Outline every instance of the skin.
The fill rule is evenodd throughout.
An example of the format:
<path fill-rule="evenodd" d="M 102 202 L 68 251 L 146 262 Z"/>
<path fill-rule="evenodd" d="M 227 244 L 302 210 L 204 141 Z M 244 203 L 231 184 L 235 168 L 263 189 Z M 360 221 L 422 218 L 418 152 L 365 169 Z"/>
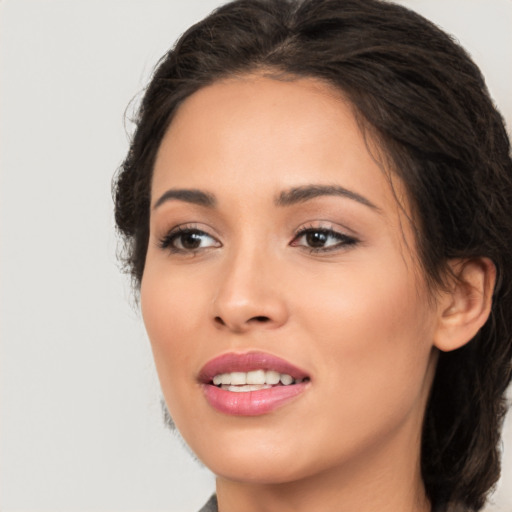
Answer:
<path fill-rule="evenodd" d="M 441 312 L 439 302 L 432 301 L 418 265 L 413 234 L 385 175 L 369 151 L 348 102 L 326 84 L 310 79 L 283 81 L 252 75 L 226 80 L 201 89 L 183 103 L 161 143 L 154 169 L 149 247 L 141 288 L 141 306 L 165 400 L 175 423 L 192 450 L 216 474 L 219 505 L 221 512 L 291 510 L 388 512 L 430 511 L 420 473 L 420 439 L 423 416 L 435 368 Z M 201 368 L 209 360 L 226 352 L 267 351 L 307 371 L 311 379 L 305 393 L 267 415 L 248 417 L 229 416 L 216 411 L 206 401 L 197 378 Z M 312 185 L 340 186 L 363 197 L 374 206 L 340 195 L 323 195 L 285 206 L 276 204 L 276 198 L 286 190 Z M 302 229 L 330 229 L 357 240 L 347 244 L 330 235 L 324 251 L 312 252 L 306 237 L 296 235 Z M 198 250 L 183 250 L 184 237 L 173 238 L 178 251 L 162 246 L 162 240 L 177 226 L 200 230 Z M 168 190 L 197 189 L 216 197 L 214 208 L 174 198 L 158 201 Z M 397 179 L 396 190 L 403 193 Z"/>

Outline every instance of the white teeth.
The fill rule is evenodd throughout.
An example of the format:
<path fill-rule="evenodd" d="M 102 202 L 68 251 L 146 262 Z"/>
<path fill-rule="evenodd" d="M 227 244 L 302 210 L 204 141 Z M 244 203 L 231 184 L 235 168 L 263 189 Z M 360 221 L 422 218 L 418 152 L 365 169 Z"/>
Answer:
<path fill-rule="evenodd" d="M 257 370 L 253 371 L 247 372 L 247 375 L 246 380 L 247 384 L 265 384 L 266 382 L 266 378 L 265 371 L 263 370 Z"/>
<path fill-rule="evenodd" d="M 280 380 L 280 376 L 279 372 L 278 372 L 270 370 L 266 372 L 266 383 L 269 384 L 273 385 L 278 384 Z"/>
<path fill-rule="evenodd" d="M 231 385 L 223 385 L 222 388 L 223 389 L 234 392 L 240 392 L 257 391 L 263 389 L 267 389 L 271 387 L 272 386 L 264 384 L 262 385 L 253 384 L 251 385 L 245 385 L 241 386 Z"/>
<path fill-rule="evenodd" d="M 290 375 L 286 374 L 281 374 L 280 376 L 280 380 L 283 385 L 291 385 L 294 380 Z"/>
<path fill-rule="evenodd" d="M 284 385 L 290 385 L 294 383 L 302 382 L 302 379 L 295 380 L 290 374 L 281 374 L 276 371 L 259 369 L 247 372 L 235 372 L 218 374 L 213 377 L 213 384 L 217 386 L 222 386 L 223 389 L 228 389 L 231 391 L 247 391 L 256 390 L 248 388 L 256 387 L 258 389 L 265 389 L 273 385 L 281 384 Z"/>
<path fill-rule="evenodd" d="M 230 384 L 235 385 L 243 385 L 247 384 L 247 374 L 244 372 L 232 372 L 231 375 L 231 380 Z"/>

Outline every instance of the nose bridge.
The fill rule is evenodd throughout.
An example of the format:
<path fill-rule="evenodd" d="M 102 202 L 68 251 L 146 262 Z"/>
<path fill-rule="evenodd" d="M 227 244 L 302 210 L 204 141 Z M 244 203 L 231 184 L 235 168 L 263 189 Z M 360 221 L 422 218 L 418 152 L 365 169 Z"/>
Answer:
<path fill-rule="evenodd" d="M 286 321 L 287 313 L 285 301 L 280 291 L 280 287 L 277 278 L 276 260 L 268 246 L 263 240 L 255 240 L 249 237 L 245 237 L 228 249 L 223 265 L 218 277 L 218 284 L 214 301 L 214 318 L 217 323 L 235 331 L 243 331 L 263 325 L 267 327 L 277 327 Z"/>

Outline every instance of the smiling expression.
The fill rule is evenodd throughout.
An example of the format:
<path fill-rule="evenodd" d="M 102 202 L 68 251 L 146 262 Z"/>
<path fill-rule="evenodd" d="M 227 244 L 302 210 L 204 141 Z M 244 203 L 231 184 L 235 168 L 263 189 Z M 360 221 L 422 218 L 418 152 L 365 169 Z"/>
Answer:
<path fill-rule="evenodd" d="M 151 193 L 150 238 L 141 288 L 141 306 L 166 403 L 179 430 L 200 459 L 216 473 L 227 479 L 254 482 L 287 482 L 330 471 L 352 470 L 373 458 L 385 460 L 392 456 L 414 473 L 418 471 L 421 424 L 435 365 L 435 353 L 432 347 L 437 315 L 418 266 L 413 233 L 383 170 L 372 157 L 349 104 L 329 86 L 312 79 L 282 81 L 251 75 L 217 82 L 196 92 L 181 105 L 163 140 L 156 159 Z"/>

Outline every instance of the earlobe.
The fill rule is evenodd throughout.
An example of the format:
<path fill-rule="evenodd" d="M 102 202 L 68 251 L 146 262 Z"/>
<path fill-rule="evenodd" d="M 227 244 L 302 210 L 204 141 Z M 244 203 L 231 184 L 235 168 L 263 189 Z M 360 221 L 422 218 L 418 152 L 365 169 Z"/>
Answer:
<path fill-rule="evenodd" d="M 496 279 L 496 267 L 490 259 L 481 257 L 465 260 L 453 260 L 450 264 L 454 277 L 449 291 L 443 292 L 438 304 L 439 317 L 434 340 L 434 344 L 440 351 L 451 351 L 460 348 L 471 340 L 488 319 L 492 304 L 492 297 Z"/>

